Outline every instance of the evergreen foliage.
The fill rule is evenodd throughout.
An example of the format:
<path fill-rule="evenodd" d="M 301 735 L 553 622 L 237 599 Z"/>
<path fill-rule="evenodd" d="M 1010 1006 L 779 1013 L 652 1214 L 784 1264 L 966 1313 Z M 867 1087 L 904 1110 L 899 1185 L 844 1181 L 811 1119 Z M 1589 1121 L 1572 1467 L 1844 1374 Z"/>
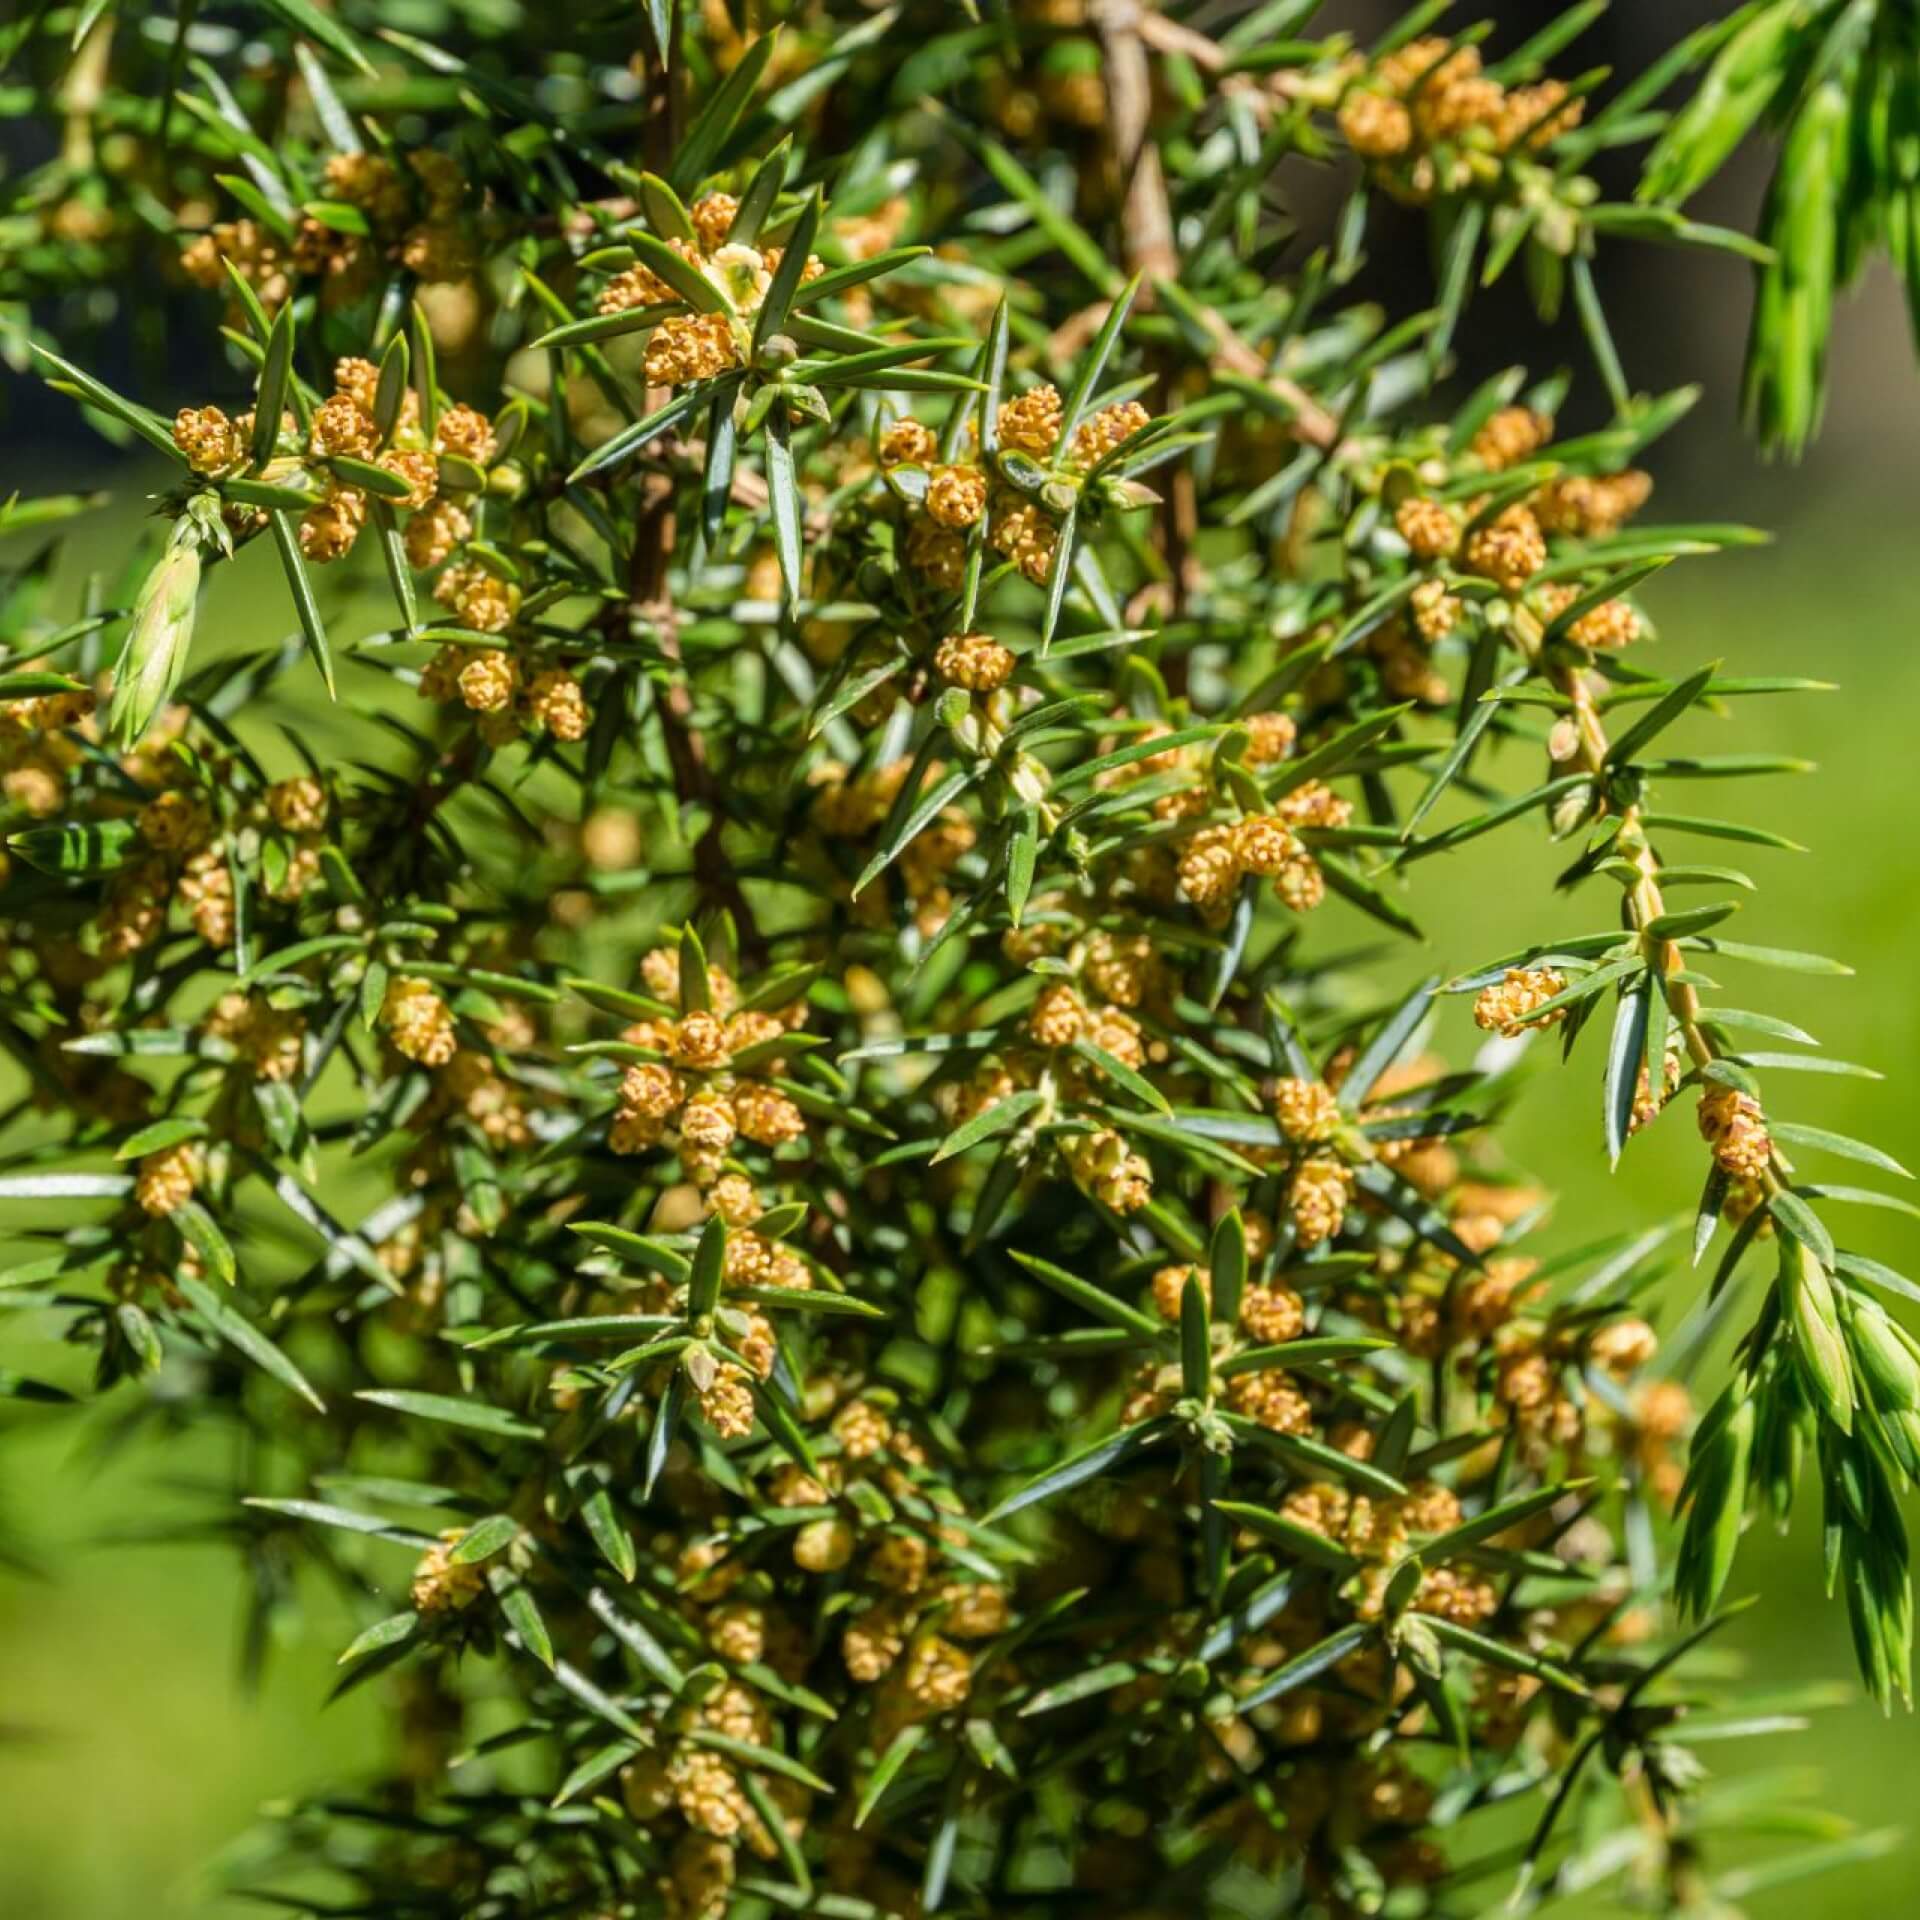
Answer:
<path fill-rule="evenodd" d="M 1790 845 L 1698 792 L 1805 769 L 1715 740 L 1749 702 L 1822 690 L 1722 667 L 1698 635 L 1652 636 L 1642 585 L 1755 535 L 1655 518 L 1646 461 L 1695 396 L 1637 392 L 1597 296 L 1597 250 L 1656 240 L 1756 264 L 1749 407 L 1764 440 L 1797 448 L 1814 428 L 1832 292 L 1875 244 L 1912 268 L 1908 5 L 1744 6 L 1640 76 L 1571 72 L 1591 2 L 1519 46 L 1428 3 L 1366 45 L 1300 0 L 1155 9 L 1126 0 L 744 0 L 505 11 L 470 0 L 243 0 L 168 15 L 92 0 L 32 8 L 1 36 L 11 107 L 58 134 L 58 153 L 6 183 L 0 321 L 21 360 L 157 472 L 155 535 L 73 607 L 55 603 L 53 543 L 9 564 L 0 621 L 9 952 L 0 1026 L 18 1087 L 0 1178 L 42 1251 L 0 1278 L 0 1308 L 57 1318 L 124 1429 L 230 1435 L 233 1482 L 207 1496 L 251 1595 L 253 1634 L 323 1581 L 363 1617 L 338 1682 L 391 1699 L 392 1749 L 248 1849 L 246 1883 L 293 1913 L 458 1917 L 1408 1915 L 1547 1910 L 1594 1888 L 1686 1915 L 1887 1843 L 1703 1772 L 1697 1743 L 1778 1734 L 1804 1702 L 1730 1688 L 1715 1648 L 1744 1526 L 1812 1489 L 1866 1684 L 1885 1705 L 1910 1694 L 1911 1593 L 1897 1495 L 1920 1474 L 1920 1348 L 1880 1301 L 1920 1290 L 1837 1237 L 1904 1172 L 1876 1146 L 1792 1120 L 1794 1074 L 1851 1072 L 1747 983 L 1846 969 L 1731 927 L 1756 881 L 1725 861 Z M 1552 1044 L 1596 1089 L 1593 1151 L 1696 1161 L 1698 1213 L 1535 1252 L 1547 1199 L 1498 1143 L 1522 1058 Z M 1566 865 L 1523 951 L 1451 954 L 1413 988 L 1421 896 L 1468 841 L 1552 838 Z M 192 315 L 196 397 L 171 420 L 98 378 L 97 290 L 172 271 L 201 291 L 131 300 L 134 330 Z M 1574 373 L 1448 382 L 1462 314 L 1511 270 L 1548 320 L 1570 301 L 1590 352 Z M 1351 293 L 1383 200 L 1421 210 L 1434 241 L 1429 303 L 1389 315 Z M 1698 223 L 1681 205 L 1769 115 L 1784 145 L 1760 240 Z M 222 646 L 200 605 L 249 545 L 285 577 L 286 641 Z M 1649 147 L 1641 197 L 1610 201 L 1587 169 L 1613 147 Z M 1297 229 L 1287 195 L 1308 164 L 1340 183 L 1325 231 Z M 16 495 L 0 532 L 31 536 L 94 502 Z M 1697 1418 L 1689 1385 L 1721 1331 L 1738 1341 L 1727 1384 Z M 1760 1828 L 1808 1842 L 1754 1865 Z"/>

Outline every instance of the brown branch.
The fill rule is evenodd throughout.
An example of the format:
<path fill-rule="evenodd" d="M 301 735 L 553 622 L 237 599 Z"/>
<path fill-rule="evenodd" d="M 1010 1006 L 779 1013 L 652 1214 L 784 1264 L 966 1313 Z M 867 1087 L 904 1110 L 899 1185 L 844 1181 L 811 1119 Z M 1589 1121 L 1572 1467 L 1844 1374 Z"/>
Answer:
<path fill-rule="evenodd" d="M 670 672 L 659 699 L 663 740 L 681 807 L 698 806 L 708 820 L 691 852 L 696 891 L 733 914 L 743 952 L 759 945 L 758 927 L 724 844 L 725 813 L 719 783 L 708 757 L 705 741 L 692 725 L 693 699 L 686 677 L 671 586 L 671 567 L 678 539 L 677 478 L 668 471 L 651 471 L 642 476 L 628 574 L 627 615 L 653 627 Z M 665 175 L 677 150 L 683 113 L 684 66 L 681 50 L 683 9 L 673 9 L 672 43 L 665 59 L 651 49 L 644 65 L 645 147 L 651 169 Z"/>
<path fill-rule="evenodd" d="M 1641 807 L 1636 801 L 1623 809 L 1614 849 L 1632 865 L 1633 879 L 1624 891 L 1627 918 L 1653 976 L 1652 988 L 1662 993 L 1689 1057 L 1697 1070 L 1710 1066 L 1722 1052 L 1704 1026 L 1704 1012 L 1696 986 L 1673 976 L 1685 971 L 1683 952 L 1676 941 L 1661 939 L 1648 931 L 1667 912 L 1659 880 L 1660 865 L 1648 835 Z M 1555 761 L 1576 767 L 1600 787 L 1608 767 L 1612 745 L 1582 672 L 1571 661 L 1546 659 L 1537 627 L 1530 619 L 1515 623 L 1515 638 L 1529 662 L 1570 704 L 1573 739 Z M 1767 1196 L 1792 1188 L 1791 1169 L 1776 1144 L 1759 1179 Z M 1649 1092 L 1656 1105 L 1665 1104 L 1666 1092 L 1649 1071 Z"/>
<path fill-rule="evenodd" d="M 1100 38 L 1107 91 L 1106 129 L 1110 164 L 1121 195 L 1123 247 L 1129 269 L 1143 277 L 1142 303 L 1152 303 L 1155 282 L 1178 275 L 1179 255 L 1172 210 L 1157 145 L 1150 136 L 1154 84 L 1143 26 L 1149 17 L 1137 0 L 1101 0 L 1092 18 Z M 1166 613 L 1176 612 L 1197 581 L 1191 546 L 1198 529 L 1197 496 L 1191 470 L 1182 465 L 1171 474 L 1159 514 L 1156 539 L 1167 576 L 1137 595 L 1127 618 L 1142 617 L 1151 605 Z M 1162 413 L 1178 406 L 1178 370 L 1169 355 L 1158 358 L 1158 401 Z"/>
<path fill-rule="evenodd" d="M 1151 139 L 1152 75 L 1148 52 L 1185 55 L 1204 71 L 1217 72 L 1225 57 L 1213 42 L 1166 19 L 1137 0 L 1105 0 L 1095 14 L 1107 77 L 1109 153 L 1122 193 L 1123 243 L 1130 269 L 1145 276 L 1141 303 L 1151 305 L 1155 280 L 1172 278 L 1180 271 L 1177 237 L 1158 147 Z M 1128 619 L 1140 618 L 1151 606 L 1172 614 L 1198 582 L 1191 551 L 1199 529 L 1197 490 L 1191 469 L 1183 464 L 1170 473 L 1156 539 L 1168 576 L 1136 597 Z M 1258 381 L 1287 405 L 1296 439 L 1331 450 L 1338 437 L 1338 421 L 1294 381 L 1278 374 L 1209 307 L 1200 307 L 1200 318 L 1216 345 L 1215 368 Z M 1055 336 L 1056 342 L 1096 330 L 1108 309 L 1104 303 L 1067 322 Z M 1162 412 L 1178 406 L 1177 371 L 1170 360 L 1162 358 L 1159 399 Z"/>
<path fill-rule="evenodd" d="M 1103 54 L 1107 91 L 1107 133 L 1111 163 L 1122 194 L 1124 242 L 1130 267 L 1151 279 L 1170 277 L 1178 271 L 1179 256 L 1166 184 L 1157 146 L 1149 137 L 1152 106 L 1152 73 L 1142 32 L 1143 10 L 1138 0 L 1103 0 L 1093 15 Z"/>
<path fill-rule="evenodd" d="M 1151 276 L 1178 272 L 1178 252 L 1156 147 L 1146 140 L 1145 107 L 1150 106 L 1151 82 L 1147 52 L 1188 57 L 1200 71 L 1217 74 L 1227 58 L 1213 40 L 1167 19 L 1136 0 L 1110 0 L 1101 13 L 1102 42 L 1109 76 L 1109 111 L 1119 158 L 1135 155 L 1124 212 L 1131 265 Z M 1214 367 L 1262 384 L 1288 407 L 1294 438 L 1322 449 L 1334 449 L 1339 421 L 1297 383 L 1276 371 L 1212 309 L 1201 305 L 1197 316 L 1215 343 Z M 1220 84 L 1227 87 L 1237 77 L 1228 75 Z"/>

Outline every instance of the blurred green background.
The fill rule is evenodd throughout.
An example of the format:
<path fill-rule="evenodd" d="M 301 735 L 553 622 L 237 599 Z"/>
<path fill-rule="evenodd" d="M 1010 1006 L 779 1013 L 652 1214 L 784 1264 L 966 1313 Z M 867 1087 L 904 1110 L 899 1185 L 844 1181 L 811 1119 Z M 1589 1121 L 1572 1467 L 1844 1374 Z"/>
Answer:
<path fill-rule="evenodd" d="M 1731 996 L 1807 1025 L 1835 1056 L 1873 1063 L 1885 1082 L 1775 1075 L 1769 1087 L 1793 1118 L 1865 1137 L 1920 1165 L 1920 1112 L 1906 1091 L 1920 1074 L 1920 863 L 1915 857 L 1916 727 L 1920 720 L 1919 386 L 1895 301 L 1879 286 L 1843 314 L 1829 431 L 1800 469 L 1760 469 L 1730 413 L 1746 287 L 1733 268 L 1667 258 L 1633 296 L 1640 382 L 1704 376 L 1716 394 L 1659 454 L 1653 519 L 1747 518 L 1777 531 L 1775 546 L 1674 567 L 1648 595 L 1662 637 L 1643 657 L 1679 672 L 1716 657 L 1738 673 L 1810 672 L 1842 683 L 1837 695 L 1739 702 L 1726 722 L 1694 721 L 1691 741 L 1808 756 L 1819 774 L 1688 793 L 1688 806 L 1772 825 L 1812 849 L 1804 858 L 1692 841 L 1681 858 L 1738 861 L 1762 882 L 1735 931 L 1753 942 L 1812 947 L 1846 959 L 1859 977 L 1829 982 L 1715 964 Z M 0 1539 L 20 1542 L 44 1572 L 0 1572 L 0 1907 L 7 1920 L 181 1920 L 256 1911 L 212 1898 L 203 1871 L 266 1800 L 352 1777 L 381 1736 L 371 1694 L 322 1711 L 335 1651 L 351 1631 L 323 1605 L 275 1641 L 257 1694 L 238 1688 L 239 1595 L 222 1545 L 124 1545 L 115 1538 L 184 1509 L 183 1483 L 219 1468 L 211 1437 L 102 1455 L 96 1424 L 60 1412 L 0 1412 Z M 1561 1197 L 1552 1235 L 1563 1246 L 1691 1208 L 1701 1165 L 1687 1104 L 1631 1148 L 1618 1178 L 1608 1178 L 1599 1142 L 1599 1048 L 1590 1036 L 1568 1071 L 1543 1051 L 1508 1143 Z M 1460 969 L 1543 933 L 1591 927 L 1593 906 L 1551 897 L 1558 858 L 1525 828 L 1418 869 L 1412 905 L 1430 934 L 1430 952 L 1395 959 L 1408 979 L 1424 965 Z M 1908 1769 L 1920 1751 L 1911 1719 L 1882 1720 L 1850 1688 L 1805 1733 L 1701 1751 L 1710 1765 L 1806 1768 L 1809 1798 L 1871 1828 L 1913 1821 Z M 1763 1599 L 1727 1636 L 1770 1687 L 1853 1674 L 1844 1615 L 1820 1596 L 1817 1513 L 1808 1499 L 1790 1537 L 1751 1533 L 1734 1585 Z M 1907 1910 L 1920 1902 L 1920 1837 L 1879 1859 L 1752 1899 L 1755 1916 Z M 8 472 L 7 486 L 112 484 L 121 504 L 75 533 L 71 569 L 115 563 L 132 535 L 142 477 L 81 436 L 58 449 L 65 472 Z M 276 640 L 291 624 L 276 574 L 244 565 L 216 577 L 201 627 L 228 645 Z M 1842 1240 L 1920 1277 L 1920 1226 L 1876 1211 L 1841 1220 Z M 73 1379 L 75 1360 L 18 1327 L 0 1338 L 0 1359 Z M 1463 1002 L 1451 1003 L 1443 1039 L 1457 1051 L 1473 1044 Z M 1330 911 L 1319 938 L 1343 946 L 1356 931 Z M 1668 1318 L 1696 1283 L 1676 1270 Z M 1517 760 L 1499 772 L 1516 785 L 1530 770 Z"/>

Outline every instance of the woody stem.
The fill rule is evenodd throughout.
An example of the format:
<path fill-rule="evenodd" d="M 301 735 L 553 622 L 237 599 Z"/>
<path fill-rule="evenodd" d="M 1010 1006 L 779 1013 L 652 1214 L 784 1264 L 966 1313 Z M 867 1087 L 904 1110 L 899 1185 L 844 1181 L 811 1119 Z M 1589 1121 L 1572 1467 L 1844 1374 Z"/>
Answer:
<path fill-rule="evenodd" d="M 1623 810 L 1616 848 L 1635 870 L 1624 894 L 1627 915 L 1693 1064 L 1703 1070 L 1720 1057 L 1719 1049 L 1703 1025 L 1699 992 L 1691 982 L 1672 977 L 1686 970 L 1679 943 L 1652 935 L 1649 930 L 1667 911 L 1659 882 L 1659 863 L 1647 835 L 1641 807 L 1636 800 Z M 1547 652 L 1537 626 L 1527 617 L 1514 625 L 1515 640 L 1535 670 L 1566 700 L 1576 739 L 1571 764 L 1599 784 L 1605 780 L 1612 745 L 1589 687 L 1574 660 Z M 1768 1197 L 1788 1187 L 1777 1151 L 1772 1151 L 1760 1183 Z M 1664 1089 L 1649 1086 L 1656 1101 Z"/>

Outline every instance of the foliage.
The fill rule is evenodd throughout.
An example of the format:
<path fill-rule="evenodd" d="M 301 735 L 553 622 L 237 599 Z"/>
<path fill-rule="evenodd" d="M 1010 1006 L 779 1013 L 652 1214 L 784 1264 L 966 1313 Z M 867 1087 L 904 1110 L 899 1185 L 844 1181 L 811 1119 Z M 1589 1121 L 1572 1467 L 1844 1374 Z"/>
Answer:
<path fill-rule="evenodd" d="M 1598 80 L 1547 75 L 1595 7 L 1492 59 L 1424 6 L 1372 47 L 1316 28 L 1311 0 L 1185 17 L 1119 7 L 694 9 L 499 24 L 453 7 L 402 31 L 369 6 L 265 0 L 233 24 L 38 10 L 10 46 L 66 141 L 15 202 L 92 233 L 12 254 L 19 335 L 39 372 L 108 435 L 166 457 L 159 540 L 66 618 L 47 545 L 11 569 L 5 605 L 10 964 L 0 1030 L 23 1084 L 0 1196 L 32 1203 L 40 1254 L 6 1275 L 0 1305 L 57 1316 L 125 1428 L 219 1424 L 239 1443 L 210 1521 L 234 1536 L 261 1636 L 306 1575 L 334 1582 L 365 1615 L 339 1686 L 393 1689 L 395 1751 L 369 1779 L 282 1818 L 251 1866 L 293 1911 L 487 1915 L 1051 1913 L 1071 1902 L 1240 1915 L 1533 1910 L 1603 1882 L 1677 1913 L 1884 1843 L 1705 1782 L 1694 1743 L 1775 1731 L 1794 1703 L 1703 1695 L 1746 1519 L 1787 1510 L 1810 1460 L 1865 1678 L 1884 1703 L 1910 1692 L 1911 1597 L 1896 1492 L 1920 1473 L 1918 1350 L 1874 1296 L 1914 1285 L 1835 1241 L 1832 1209 L 1908 1203 L 1797 1163 L 1903 1171 L 1872 1145 L 1787 1120 L 1777 1075 L 1842 1071 L 1798 1025 L 1727 999 L 1708 967 L 1841 973 L 1835 961 L 1729 937 L 1749 875 L 1686 857 L 1694 841 L 1789 844 L 1683 797 L 1689 783 L 1796 774 L 1803 763 L 1707 747 L 1704 724 L 1818 683 L 1644 665 L 1643 582 L 1749 532 L 1647 522 L 1644 456 L 1693 398 L 1632 391 L 1590 265 L 1616 236 L 1790 259 L 1677 213 L 1752 8 L 1586 112 Z M 1698 1215 L 1536 1255 L 1547 1200 L 1493 1142 L 1525 1054 L 1586 1033 L 1610 1160 L 1699 1123 Z M 170 422 L 88 372 L 88 348 L 37 317 L 163 238 L 200 286 L 202 392 Z M 1470 839 L 1546 832 L 1569 862 L 1533 944 L 1403 988 L 1421 881 Z M 1593 373 L 1444 388 L 1469 294 L 1517 264 L 1545 316 L 1572 293 Z M 1396 321 L 1347 294 L 1384 200 L 1422 210 L 1434 236 L 1434 303 Z M 264 651 L 210 645 L 201 597 L 253 545 L 285 574 L 292 632 Z M 1298 161 L 1335 165 L 1345 189 L 1324 243 L 1302 253 L 1280 194 Z M 1608 202 L 1584 165 L 1657 134 L 1645 202 Z M 1739 1315 L 1737 1363 L 1695 1430 L 1689 1382 Z M 1676 1251 L 1699 1266 L 1724 1233 L 1701 1304 L 1662 1313 Z M 1736 1851 L 1759 1821 L 1816 1843 L 1759 1869 Z M 1669 125 L 1651 103 L 1709 53 L 1708 87 Z M 26 534 L 89 503 L 16 500 L 0 528 Z M 1812 413 L 1768 399 L 1760 423 L 1797 441 Z"/>
<path fill-rule="evenodd" d="M 1709 62 L 1698 90 L 1663 132 L 1647 163 L 1641 191 L 1649 204 L 1671 206 L 1687 198 L 1716 173 L 1753 127 L 1776 128 L 1780 150 L 1761 220 L 1761 235 L 1772 255 L 1759 271 L 1744 396 L 1749 422 L 1767 446 L 1799 453 L 1817 427 L 1825 396 L 1826 356 L 1834 298 L 1882 248 L 1902 280 L 1915 330 L 1920 330 L 1920 17 L 1905 0 L 1776 0 L 1739 9 L 1680 51 Z"/>

